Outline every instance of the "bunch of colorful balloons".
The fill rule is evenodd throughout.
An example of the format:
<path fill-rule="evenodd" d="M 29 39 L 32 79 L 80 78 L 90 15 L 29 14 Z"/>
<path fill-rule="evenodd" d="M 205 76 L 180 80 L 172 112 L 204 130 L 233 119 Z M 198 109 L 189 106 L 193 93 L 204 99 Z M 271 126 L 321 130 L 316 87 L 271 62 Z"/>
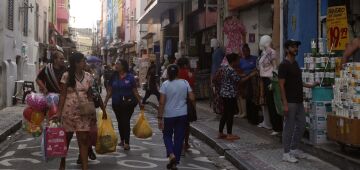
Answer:
<path fill-rule="evenodd" d="M 50 119 L 57 113 L 58 109 L 59 98 L 59 94 L 53 93 L 49 93 L 46 97 L 47 104 L 48 108 L 48 112 L 47 113 L 49 119 L 50 117 Z"/>
<path fill-rule="evenodd" d="M 26 102 L 28 106 L 24 109 L 23 114 L 24 121 L 23 122 L 23 128 L 30 133 L 35 137 L 39 137 L 41 135 L 42 131 L 42 124 L 44 120 L 46 115 L 45 113 L 47 112 L 47 115 L 50 120 L 57 112 L 57 106 L 59 99 L 59 95 L 57 94 L 51 93 L 46 96 L 42 94 L 38 93 L 32 93 L 26 96 Z"/>

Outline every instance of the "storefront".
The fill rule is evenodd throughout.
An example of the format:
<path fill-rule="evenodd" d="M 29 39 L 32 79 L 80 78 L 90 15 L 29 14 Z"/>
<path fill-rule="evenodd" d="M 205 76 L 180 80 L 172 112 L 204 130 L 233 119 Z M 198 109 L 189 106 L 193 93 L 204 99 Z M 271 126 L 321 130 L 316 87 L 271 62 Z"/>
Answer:
<path fill-rule="evenodd" d="M 195 91 L 196 98 L 201 99 L 206 99 L 210 97 L 211 84 L 210 79 L 212 51 L 210 44 L 211 39 L 215 38 L 217 33 L 216 27 L 217 21 L 217 8 L 213 8 L 210 6 L 216 6 L 216 1 L 210 1 L 207 5 L 205 1 L 193 1 L 191 5 L 192 7 L 190 11 L 188 11 L 187 18 L 187 26 L 186 31 L 187 43 L 186 45 L 188 50 L 187 53 L 191 60 L 191 65 L 195 73 L 196 82 L 195 85 Z"/>
<path fill-rule="evenodd" d="M 315 145 L 320 145 L 335 141 L 343 146 L 347 145 L 351 146 L 360 147 L 360 134 L 358 130 L 360 127 L 360 94 L 358 81 L 360 78 L 360 63 L 352 62 L 347 63 L 343 68 L 341 65 L 341 60 L 347 44 L 351 42 L 353 38 L 359 36 L 360 24 L 358 17 L 360 13 L 360 5 L 359 1 L 353 0 L 344 0 L 340 1 L 330 0 L 313 1 L 309 0 L 305 0 L 298 4 L 291 0 L 289 0 L 285 11 L 286 19 L 285 23 L 287 30 L 286 40 L 291 38 L 302 41 L 297 59 L 298 63 L 303 67 L 303 81 L 310 84 L 316 82 L 320 82 L 321 86 L 311 89 L 304 89 L 304 104 L 306 112 L 307 130 L 307 136 L 310 142 Z"/>

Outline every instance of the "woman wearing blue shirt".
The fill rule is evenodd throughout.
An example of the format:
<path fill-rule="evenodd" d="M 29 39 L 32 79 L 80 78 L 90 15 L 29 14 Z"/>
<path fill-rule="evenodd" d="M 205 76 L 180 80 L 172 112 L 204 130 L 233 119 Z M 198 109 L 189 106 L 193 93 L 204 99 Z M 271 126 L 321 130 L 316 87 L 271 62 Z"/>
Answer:
<path fill-rule="evenodd" d="M 247 75 L 248 75 L 255 70 L 256 70 L 256 67 L 257 57 L 250 54 L 250 49 L 248 45 L 249 44 L 244 44 L 242 49 L 243 55 L 244 56 L 240 59 L 239 66 L 240 70 L 242 70 L 246 76 Z M 239 116 L 240 118 L 244 118 L 247 116 L 246 100 L 246 81 L 244 82 L 239 84 L 239 89 L 238 106 L 240 115 Z"/>
<path fill-rule="evenodd" d="M 133 74 L 129 73 L 129 66 L 126 60 L 118 60 L 116 63 L 116 70 L 113 75 L 109 82 L 107 90 L 107 95 L 105 101 L 105 107 L 111 96 L 112 98 L 112 106 L 116 116 L 118 123 L 118 127 L 120 135 L 121 141 L 120 146 L 123 146 L 125 151 L 130 149 L 129 143 L 130 137 L 130 120 L 135 108 L 138 103 L 142 109 L 143 107 L 141 102 L 141 98 L 137 90 L 136 82 Z"/>
<path fill-rule="evenodd" d="M 160 91 L 160 100 L 158 117 L 159 129 L 163 130 L 163 137 L 166 148 L 167 155 L 169 159 L 169 163 L 167 166 L 168 169 L 177 169 L 176 166 L 179 163 L 184 140 L 185 134 L 185 130 L 188 123 L 187 116 L 187 95 L 192 102 L 195 106 L 195 97 L 189 84 L 186 80 L 178 79 L 178 74 L 179 68 L 175 65 L 170 65 L 167 69 L 168 80 L 164 82 L 161 86 Z"/>

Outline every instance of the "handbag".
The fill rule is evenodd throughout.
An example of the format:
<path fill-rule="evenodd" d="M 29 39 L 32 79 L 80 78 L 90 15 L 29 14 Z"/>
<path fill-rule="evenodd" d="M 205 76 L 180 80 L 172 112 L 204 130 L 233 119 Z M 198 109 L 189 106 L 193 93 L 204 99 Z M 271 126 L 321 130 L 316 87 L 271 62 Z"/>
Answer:
<path fill-rule="evenodd" d="M 187 111 L 188 121 L 191 122 L 197 121 L 197 114 L 195 106 L 194 106 L 189 97 L 188 91 L 188 87 L 186 92 L 187 94 L 186 102 L 187 106 Z"/>
<path fill-rule="evenodd" d="M 138 103 L 136 100 L 135 96 L 131 95 L 132 96 L 123 96 L 122 100 L 122 104 L 127 105 L 125 106 L 135 107 L 136 107 L 136 106 Z"/>
<path fill-rule="evenodd" d="M 79 102 L 79 106 L 78 107 L 80 111 L 80 115 L 84 116 L 95 115 L 96 115 L 96 109 L 94 103 L 94 102 L 86 100 L 87 101 L 84 101 L 80 100 L 80 98 L 78 92 L 75 87 L 75 91 Z"/>

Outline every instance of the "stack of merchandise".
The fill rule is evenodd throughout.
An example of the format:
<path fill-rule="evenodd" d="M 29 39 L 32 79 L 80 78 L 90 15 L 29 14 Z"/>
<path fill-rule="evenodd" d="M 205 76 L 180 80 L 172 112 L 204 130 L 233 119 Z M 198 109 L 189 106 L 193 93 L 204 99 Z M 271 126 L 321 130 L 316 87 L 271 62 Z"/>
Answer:
<path fill-rule="evenodd" d="M 343 144 L 348 144 L 354 146 L 360 146 L 360 135 L 359 131 L 360 127 L 360 71 L 360 64 L 358 61 L 353 63 L 348 63 L 344 65 L 344 69 L 340 71 L 340 77 L 336 78 L 334 88 L 334 100 L 332 101 L 334 113 L 328 117 L 328 125 L 329 125 L 327 129 L 329 138 Z"/>
<path fill-rule="evenodd" d="M 303 83 L 312 84 L 316 82 L 320 82 L 321 86 L 314 89 L 304 88 L 304 104 L 306 116 L 306 128 L 309 132 L 310 140 L 313 144 L 318 144 L 326 142 L 326 126 L 327 114 L 331 112 L 332 88 L 335 81 L 336 69 L 336 65 L 337 57 L 333 54 L 327 54 L 306 53 L 304 56 Z"/>
<path fill-rule="evenodd" d="M 334 92 L 333 108 L 334 110 L 336 115 L 352 119 L 356 119 L 360 118 L 360 67 L 360 63 L 347 63 L 344 68 L 344 69 L 340 71 L 340 77 L 335 79 Z"/>

